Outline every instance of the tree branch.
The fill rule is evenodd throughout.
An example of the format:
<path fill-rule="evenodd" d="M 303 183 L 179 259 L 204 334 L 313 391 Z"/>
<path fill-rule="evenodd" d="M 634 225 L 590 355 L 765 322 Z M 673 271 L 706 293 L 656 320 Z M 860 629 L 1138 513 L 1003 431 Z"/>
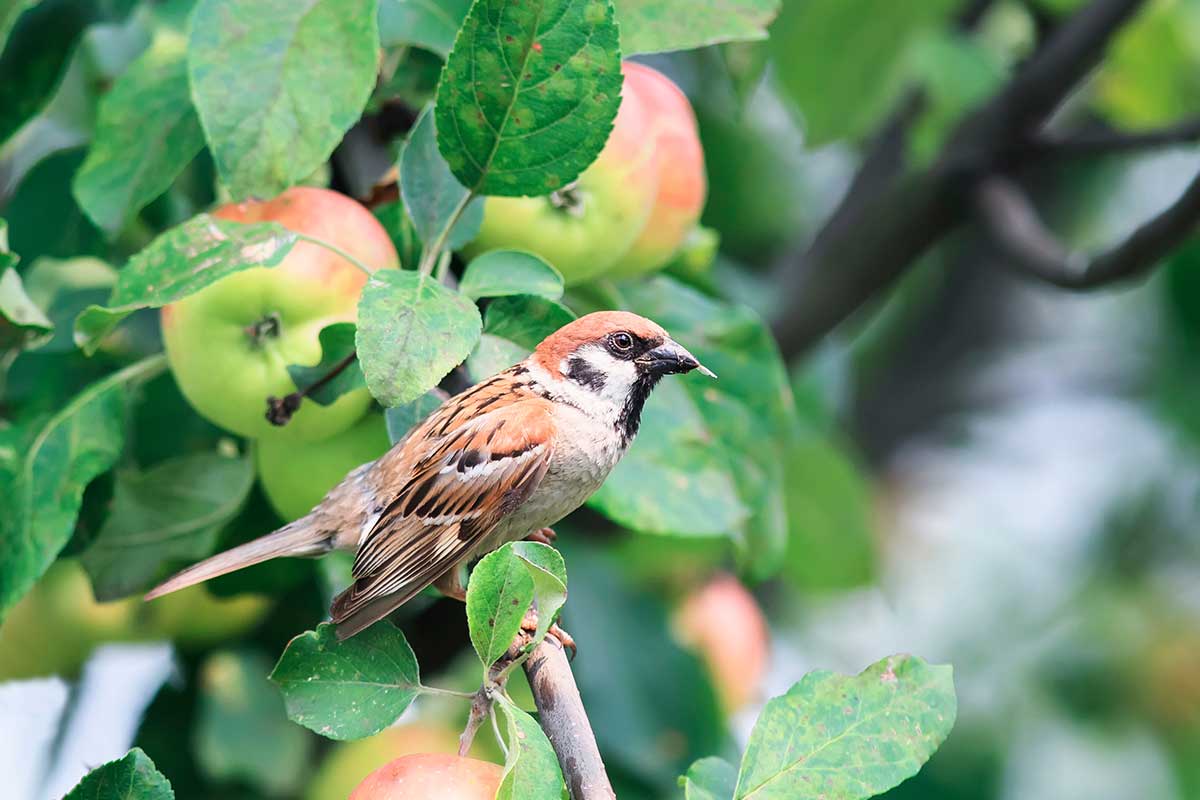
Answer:
<path fill-rule="evenodd" d="M 1174 203 L 1140 226 L 1119 244 L 1095 256 L 1068 249 L 1045 225 L 1025 192 L 1010 180 L 995 175 L 982 182 L 976 191 L 975 202 L 989 233 L 1013 266 L 1028 274 L 1063 288 L 1072 289 L 1089 289 L 1136 278 L 1147 272 L 1195 229 L 1200 217 L 1200 175 L 1197 175 Z"/>
<path fill-rule="evenodd" d="M 609 780 L 566 655 L 556 638 L 548 636 L 534 650 L 523 665 L 539 715 L 539 720 L 557 755 L 572 800 L 615 800 L 616 796 Z"/>
<path fill-rule="evenodd" d="M 1124 153 L 1168 146 L 1200 142 L 1200 116 L 1157 129 L 1133 132 L 1106 130 L 1082 132 L 1058 136 L 1043 135 L 1015 148 L 1015 156 L 1022 161 L 1063 157 L 1081 157 Z"/>
<path fill-rule="evenodd" d="M 273 396 L 267 397 L 267 406 L 266 419 L 275 426 L 283 426 L 287 424 L 299 408 L 303 399 L 322 388 L 335 378 L 352 364 L 357 358 L 357 351 L 353 351 L 334 365 L 329 372 L 313 383 L 302 389 L 288 394 L 281 398 Z"/>
<path fill-rule="evenodd" d="M 1110 38 L 1142 4 L 1145 0 L 1095 0 L 1066 21 L 996 96 L 962 120 L 931 167 L 911 175 L 896 174 L 873 189 L 868 199 L 851 189 L 807 249 L 781 276 L 782 288 L 790 299 L 787 313 L 775 321 L 775 333 L 786 356 L 802 352 L 898 278 L 929 247 L 967 220 L 973 186 L 1000 166 L 1013 141 L 1028 138 L 1099 61 Z M 874 152 L 866 160 L 855 181 L 857 185 L 874 162 Z"/>

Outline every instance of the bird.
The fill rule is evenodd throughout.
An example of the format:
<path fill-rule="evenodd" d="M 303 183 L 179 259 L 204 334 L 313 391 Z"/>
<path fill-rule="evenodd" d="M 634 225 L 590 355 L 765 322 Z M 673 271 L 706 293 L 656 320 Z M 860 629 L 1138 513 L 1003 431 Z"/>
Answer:
<path fill-rule="evenodd" d="M 353 469 L 308 514 L 264 536 L 215 555 L 177 573 L 144 595 L 147 600 L 277 557 L 318 556 L 336 549 L 355 552 L 351 585 L 332 600 L 331 615 L 339 641 L 352 636 L 388 615 L 431 584 L 447 596 L 466 601 L 463 573 L 473 561 L 511 541 L 526 539 L 550 542 L 550 526 L 581 506 L 601 485 L 637 436 L 645 401 L 663 376 L 692 372 L 717 377 L 656 323 L 629 311 L 599 311 L 575 319 L 544 338 L 528 358 L 453 396 L 377 459 Z"/>

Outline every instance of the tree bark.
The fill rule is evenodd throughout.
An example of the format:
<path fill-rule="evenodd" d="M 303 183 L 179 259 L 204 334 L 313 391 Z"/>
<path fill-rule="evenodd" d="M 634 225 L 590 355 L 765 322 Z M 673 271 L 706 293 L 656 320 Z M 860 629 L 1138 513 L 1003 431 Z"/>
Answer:
<path fill-rule="evenodd" d="M 572 800 L 615 800 L 616 796 L 610 782 L 566 655 L 557 639 L 547 636 L 523 664 L 537 708 L 541 725 L 556 752 Z"/>

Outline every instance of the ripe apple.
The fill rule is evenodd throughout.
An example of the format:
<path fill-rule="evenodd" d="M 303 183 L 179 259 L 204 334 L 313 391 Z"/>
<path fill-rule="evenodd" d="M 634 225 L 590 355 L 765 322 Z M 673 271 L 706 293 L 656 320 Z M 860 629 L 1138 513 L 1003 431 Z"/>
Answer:
<path fill-rule="evenodd" d="M 745 706 L 757 693 L 767 665 L 769 634 L 765 619 L 755 599 L 733 575 L 718 574 L 686 597 L 676 611 L 674 621 L 678 637 L 705 662 L 726 713 L 733 713 Z"/>
<path fill-rule="evenodd" d="M 309 512 L 350 470 L 383 454 L 391 446 L 383 414 L 369 413 L 349 429 L 323 440 L 308 442 L 292 442 L 275 437 L 260 439 L 256 448 L 257 473 L 270 504 L 284 519 L 291 521 Z"/>
<path fill-rule="evenodd" d="M 388 763 L 368 775 L 350 795 L 349 800 L 470 800 L 493 800 L 503 775 L 503 768 L 497 764 L 445 753 L 424 753 L 404 756 Z"/>
<path fill-rule="evenodd" d="M 458 748 L 458 734 L 449 728 L 422 721 L 398 725 L 362 740 L 339 742 L 333 746 L 307 784 L 304 795 L 305 800 L 345 800 L 368 773 L 379 765 L 399 756 L 422 752 L 452 751 Z"/>
<path fill-rule="evenodd" d="M 612 132 L 602 152 L 571 186 L 544 197 L 490 197 L 487 201 L 480 233 L 464 251 L 470 258 L 492 249 L 518 249 L 536 253 L 562 272 L 566 285 L 575 285 L 602 275 L 627 251 L 642 231 L 658 193 L 658 156 L 651 133 L 652 108 L 646 107 L 640 93 L 629 91 L 627 82 Z"/>
<path fill-rule="evenodd" d="M 696 224 L 704 207 L 707 189 L 704 156 L 699 136 L 696 117 L 686 96 L 670 79 L 652 68 L 632 61 L 623 64 L 625 92 L 640 96 L 645 106 L 651 109 L 651 133 L 659 158 L 659 175 L 657 195 L 649 216 L 637 239 L 607 274 L 612 278 L 631 278 L 652 272 L 665 266 Z"/>
<path fill-rule="evenodd" d="M 347 394 L 328 407 L 305 401 L 287 426 L 275 427 L 265 419 L 267 396 L 283 396 L 296 389 L 286 369 L 290 364 L 313 365 L 320 361 L 319 330 L 332 323 L 355 320 L 358 298 L 367 278 L 358 268 L 324 247 L 299 241 L 281 264 L 273 268 L 253 268 L 229 276 L 180 301 L 163 307 L 161 316 L 168 363 L 183 394 L 202 416 L 229 430 L 245 436 L 311 440 L 326 438 L 349 427 L 364 413 L 371 400 L 365 388 Z M 249 201 L 225 206 L 214 212 L 218 218 L 247 223 L 269 221 L 337 245 L 373 269 L 398 268 L 398 258 L 388 234 L 372 214 L 356 202 L 331 190 L 296 186 L 269 201 Z"/>

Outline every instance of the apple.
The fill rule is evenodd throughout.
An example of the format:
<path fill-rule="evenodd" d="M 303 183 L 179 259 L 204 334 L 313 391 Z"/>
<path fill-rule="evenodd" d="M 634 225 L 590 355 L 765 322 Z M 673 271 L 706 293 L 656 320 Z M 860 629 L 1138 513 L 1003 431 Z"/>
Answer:
<path fill-rule="evenodd" d="M 212 644 L 241 634 L 261 621 L 271 606 L 270 599 L 256 595 L 241 595 L 230 598 L 215 598 L 202 586 L 191 587 L 147 605 L 138 596 L 102 603 L 95 601 L 88 577 L 77 559 L 62 559 L 54 563 L 31 590 L 9 612 L 0 625 L 0 681 L 50 675 L 74 676 L 96 646 L 108 642 L 171 640 L 185 649 Z"/>
<path fill-rule="evenodd" d="M 257 444 L 255 457 L 258 476 L 271 506 L 286 520 L 290 521 L 305 515 L 339 482 L 355 467 L 379 457 L 389 448 L 390 443 L 384 416 L 378 413 L 369 413 L 349 429 L 324 440 L 308 442 L 292 442 L 274 437 L 261 439 Z"/>
<path fill-rule="evenodd" d="M 252 268 L 227 277 L 182 300 L 164 307 L 160 313 L 167 360 L 183 395 L 201 415 L 228 430 L 251 437 L 318 441 L 348 428 L 363 415 L 371 400 L 366 388 L 347 393 L 328 407 L 305 401 L 286 426 L 274 426 L 264 418 L 268 396 L 284 396 L 296 389 L 286 369 L 291 364 L 314 365 L 320 361 L 319 331 L 331 323 L 355 320 L 359 295 L 368 277 L 357 267 L 325 248 L 302 240 L 275 268 Z M 338 246 L 372 269 L 399 267 L 395 249 L 384 227 L 359 203 L 333 191 L 311 187 L 295 187 L 268 201 L 252 200 L 219 208 L 215 217 L 245 223 L 270 221 Z"/>
<path fill-rule="evenodd" d="M 769 633 L 764 616 L 753 596 L 734 576 L 722 573 L 715 576 L 687 596 L 677 609 L 674 618 L 676 631 L 681 641 L 701 657 L 709 671 L 722 704 L 727 713 L 737 712 L 756 696 L 766 670 L 769 644 Z"/>
<path fill-rule="evenodd" d="M 644 105 L 653 110 L 650 127 L 659 159 L 658 189 L 653 208 L 637 239 L 608 273 L 608 277 L 620 279 L 644 275 L 664 267 L 684 242 L 698 221 L 705 204 L 707 189 L 704 155 L 699 136 L 696 117 L 686 96 L 670 79 L 652 68 L 632 61 L 623 65 L 625 91 L 641 97 Z"/>
<path fill-rule="evenodd" d="M 488 197 L 479 235 L 463 250 L 470 258 L 492 249 L 518 249 L 536 253 L 558 269 L 568 285 L 576 285 L 604 274 L 631 246 L 639 236 L 655 202 L 658 189 L 658 155 L 651 133 L 653 109 L 646 106 L 640 93 L 629 91 L 627 81 L 613 129 L 600 156 L 568 187 L 544 197 Z"/>
<path fill-rule="evenodd" d="M 388 763 L 368 775 L 349 796 L 349 800 L 483 800 L 493 800 L 503 775 L 503 768 L 497 764 L 445 753 L 423 753 L 403 756 Z"/>
<path fill-rule="evenodd" d="M 304 795 L 305 800 L 345 800 L 360 782 L 364 775 L 390 759 L 419 752 L 453 751 L 458 747 L 458 736 L 454 731 L 446 727 L 423 722 L 411 722 L 395 726 L 368 738 L 335 743 L 308 782 Z"/>

